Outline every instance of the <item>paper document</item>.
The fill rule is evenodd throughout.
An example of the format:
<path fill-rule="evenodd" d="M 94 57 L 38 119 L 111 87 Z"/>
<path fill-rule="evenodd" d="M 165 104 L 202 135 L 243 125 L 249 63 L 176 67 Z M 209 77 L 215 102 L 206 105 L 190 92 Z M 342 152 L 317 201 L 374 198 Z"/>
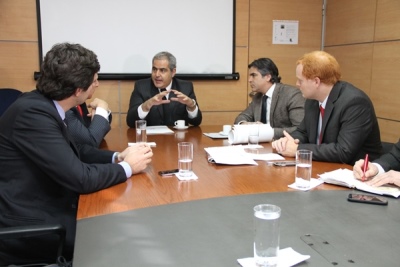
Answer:
<path fill-rule="evenodd" d="M 303 255 L 297 252 L 290 247 L 279 250 L 278 257 L 278 263 L 277 267 L 288 267 L 293 266 L 297 264 L 310 258 L 310 256 L 308 255 Z M 237 260 L 239 264 L 243 267 L 256 267 L 255 259 L 252 257 L 248 258 L 245 258 Z"/>
<path fill-rule="evenodd" d="M 208 161 L 214 163 L 232 165 L 259 165 L 252 158 L 248 153 L 246 153 L 243 146 L 222 146 L 218 147 L 212 147 L 204 148 L 208 155 Z"/>
<path fill-rule="evenodd" d="M 251 127 L 255 125 L 253 124 L 244 124 L 240 125 L 234 125 L 231 131 L 228 136 L 229 143 L 232 144 L 237 144 L 248 143 L 249 129 Z M 272 127 L 268 124 L 256 124 L 259 128 L 259 142 L 271 142 L 273 138 L 273 131 L 268 131 Z"/>
<path fill-rule="evenodd" d="M 278 154 L 272 153 L 254 153 L 253 151 L 259 152 L 258 148 L 264 148 L 260 145 L 256 146 L 247 146 L 238 145 L 234 146 L 229 146 L 209 147 L 204 149 L 208 154 L 208 158 L 209 162 L 221 164 L 234 165 L 250 164 L 251 165 L 258 165 L 254 160 L 262 160 L 266 161 L 277 160 L 283 160 L 284 158 Z"/>
<path fill-rule="evenodd" d="M 146 142 L 147 145 L 151 147 L 156 147 L 156 143 L 154 142 Z M 133 142 L 128 142 L 128 146 L 132 146 L 137 143 Z"/>
<path fill-rule="evenodd" d="M 204 135 L 214 139 L 227 139 L 228 137 L 228 135 L 224 135 L 220 133 L 203 133 Z"/>
<path fill-rule="evenodd" d="M 367 192 L 380 195 L 389 195 L 398 198 L 400 195 L 400 188 L 394 186 L 388 185 L 377 187 L 370 186 L 359 180 L 354 177 L 353 171 L 346 169 L 338 169 L 333 171 L 318 175 L 323 182 L 338 185 L 356 189 Z"/>
<path fill-rule="evenodd" d="M 159 126 L 148 126 L 146 127 L 146 131 L 147 135 L 167 134 L 173 134 L 174 132 L 166 126 L 162 125 L 157 125 Z"/>
<path fill-rule="evenodd" d="M 314 188 L 315 187 L 316 187 L 323 183 L 323 181 L 319 179 L 314 178 L 310 178 L 310 187 L 308 188 L 299 188 L 296 183 L 295 183 L 288 185 L 288 187 L 294 189 L 304 191 L 308 191 Z"/>

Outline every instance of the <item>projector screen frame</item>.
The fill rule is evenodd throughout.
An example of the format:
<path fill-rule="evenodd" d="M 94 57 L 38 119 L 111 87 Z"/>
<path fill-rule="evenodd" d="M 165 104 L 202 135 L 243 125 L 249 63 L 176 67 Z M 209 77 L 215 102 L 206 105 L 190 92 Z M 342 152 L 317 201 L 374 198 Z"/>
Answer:
<path fill-rule="evenodd" d="M 236 0 L 232 0 L 233 7 L 232 8 L 233 12 L 232 19 L 233 17 L 232 26 L 233 31 L 232 34 L 232 73 L 213 74 L 211 73 L 202 73 L 198 74 L 194 73 L 193 74 L 187 73 L 178 73 L 174 76 L 181 79 L 192 80 L 239 80 L 240 76 L 238 72 L 235 72 L 235 60 L 236 46 L 235 42 L 236 36 Z M 136 80 L 150 77 L 152 73 L 102 73 L 100 70 L 99 75 L 99 80 Z M 36 0 L 37 24 L 38 34 L 39 66 L 39 70 L 44 58 L 43 48 L 41 18 L 41 11 L 40 6 L 41 0 Z M 37 80 L 40 76 L 40 71 L 36 71 L 38 72 L 34 72 L 34 79 Z"/>

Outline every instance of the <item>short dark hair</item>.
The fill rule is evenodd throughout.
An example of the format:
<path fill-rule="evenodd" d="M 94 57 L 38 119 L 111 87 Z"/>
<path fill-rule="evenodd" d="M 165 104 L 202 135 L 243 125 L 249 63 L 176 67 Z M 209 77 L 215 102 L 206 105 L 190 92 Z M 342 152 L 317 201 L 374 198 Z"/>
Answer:
<path fill-rule="evenodd" d="M 60 43 L 53 46 L 47 53 L 42 64 L 41 69 L 40 76 L 35 87 L 44 95 L 53 100 L 62 100 L 74 94 L 77 88 L 82 88 L 85 92 L 93 82 L 94 76 L 100 69 L 100 65 L 97 58 L 96 54 L 90 50 L 85 48 L 79 44 Z"/>
<path fill-rule="evenodd" d="M 281 79 L 279 75 L 279 71 L 277 67 L 273 61 L 269 58 L 260 58 L 255 60 L 247 66 L 249 68 L 253 67 L 258 69 L 262 76 L 263 77 L 268 74 L 272 75 L 271 76 L 271 83 L 280 83 Z"/>

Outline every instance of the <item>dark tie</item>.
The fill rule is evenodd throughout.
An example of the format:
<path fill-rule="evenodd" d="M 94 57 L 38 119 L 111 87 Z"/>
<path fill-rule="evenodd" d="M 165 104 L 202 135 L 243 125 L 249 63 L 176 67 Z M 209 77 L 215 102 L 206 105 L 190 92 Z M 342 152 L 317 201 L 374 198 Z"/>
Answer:
<path fill-rule="evenodd" d="M 267 100 L 268 96 L 266 95 L 264 95 L 262 99 L 262 103 L 261 116 L 261 122 L 265 124 L 266 122 L 267 124 Z"/>
<path fill-rule="evenodd" d="M 164 88 L 159 90 L 161 91 L 159 92 L 163 92 L 167 90 Z M 161 99 L 166 100 L 166 96 L 165 96 Z"/>
<path fill-rule="evenodd" d="M 322 106 L 322 105 L 319 106 L 321 117 L 321 131 L 319 137 L 319 144 L 323 143 L 322 142 L 322 135 L 323 137 L 322 130 L 322 121 L 324 116 L 324 112 L 325 110 Z"/>

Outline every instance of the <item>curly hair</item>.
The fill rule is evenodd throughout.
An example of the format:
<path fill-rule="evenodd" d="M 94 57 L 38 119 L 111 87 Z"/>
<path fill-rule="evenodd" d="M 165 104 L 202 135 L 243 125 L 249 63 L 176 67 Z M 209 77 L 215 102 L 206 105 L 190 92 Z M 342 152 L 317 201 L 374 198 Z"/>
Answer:
<path fill-rule="evenodd" d="M 47 52 L 41 67 L 40 77 L 39 78 L 36 85 L 37 90 L 47 97 L 53 100 L 63 100 L 74 94 L 78 87 L 86 91 L 93 82 L 94 76 L 100 69 L 100 65 L 97 58 L 96 54 L 90 50 L 85 48 L 79 44 L 61 43 L 53 46 L 49 52 Z"/>

